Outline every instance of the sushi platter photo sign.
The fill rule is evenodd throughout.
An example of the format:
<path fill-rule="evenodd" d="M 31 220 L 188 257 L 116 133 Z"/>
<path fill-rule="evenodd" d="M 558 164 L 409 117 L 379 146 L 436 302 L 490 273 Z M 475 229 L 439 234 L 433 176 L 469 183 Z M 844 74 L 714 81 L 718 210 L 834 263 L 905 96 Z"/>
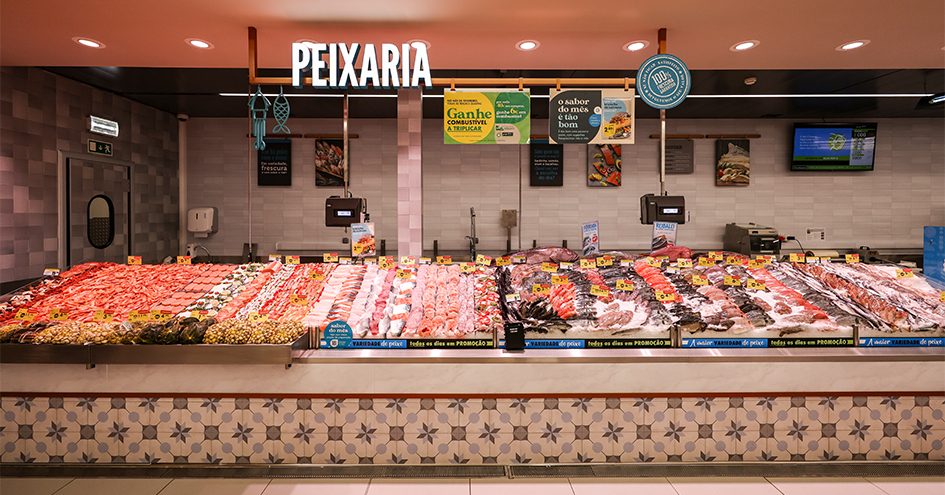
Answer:
<path fill-rule="evenodd" d="M 716 186 L 748 186 L 750 182 L 750 141 L 745 139 L 734 140 L 728 139 L 721 139 L 716 142 L 717 165 L 716 170 Z"/>
<path fill-rule="evenodd" d="M 444 91 L 444 144 L 528 144 L 531 136 L 530 117 L 530 90 L 515 91 L 482 89 L 458 89 Z"/>
<path fill-rule="evenodd" d="M 563 145 L 545 144 L 533 144 L 530 145 L 530 186 L 534 187 L 543 186 L 563 186 Z"/>
<path fill-rule="evenodd" d="M 591 144 L 588 148 L 588 152 L 587 185 L 591 187 L 619 187 L 621 183 L 622 152 L 620 144 Z"/>
<path fill-rule="evenodd" d="M 342 187 L 345 186 L 344 179 L 344 144 L 343 140 L 327 140 L 319 139 L 315 141 L 316 152 L 315 154 L 316 176 L 316 186 Z"/>
<path fill-rule="evenodd" d="M 265 139 L 266 144 L 265 148 L 257 151 L 257 186 L 291 186 L 291 140 L 285 139 Z"/>
<path fill-rule="evenodd" d="M 549 121 L 549 141 L 553 143 L 606 144 L 634 144 L 635 114 L 634 89 L 588 89 L 560 90 L 551 89 L 550 94 Z"/>

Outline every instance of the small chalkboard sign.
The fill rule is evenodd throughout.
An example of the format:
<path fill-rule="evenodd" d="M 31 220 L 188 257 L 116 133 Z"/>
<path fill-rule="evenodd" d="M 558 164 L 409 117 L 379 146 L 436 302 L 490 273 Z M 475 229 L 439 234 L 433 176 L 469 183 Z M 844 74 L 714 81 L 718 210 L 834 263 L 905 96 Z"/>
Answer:
<path fill-rule="evenodd" d="M 536 144 L 534 143 L 530 145 L 530 186 L 563 186 L 563 145 L 549 144 Z"/>
<path fill-rule="evenodd" d="M 520 350 L 524 349 L 525 345 L 525 335 L 523 323 L 507 323 L 504 325 L 505 337 L 505 349 L 509 351 Z"/>
<path fill-rule="evenodd" d="M 265 139 L 266 148 L 257 152 L 257 186 L 291 186 L 291 140 L 285 139 Z"/>

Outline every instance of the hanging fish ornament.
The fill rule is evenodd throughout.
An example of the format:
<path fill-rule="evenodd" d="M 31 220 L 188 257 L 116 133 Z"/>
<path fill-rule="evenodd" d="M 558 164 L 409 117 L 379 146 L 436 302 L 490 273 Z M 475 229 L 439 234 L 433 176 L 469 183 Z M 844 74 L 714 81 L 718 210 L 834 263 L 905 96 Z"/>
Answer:
<path fill-rule="evenodd" d="M 290 105 L 285 95 L 284 95 L 282 86 L 280 86 L 280 91 L 279 96 L 273 101 L 273 112 L 274 118 L 277 124 L 273 129 L 273 133 L 281 132 L 287 134 L 291 133 L 289 129 L 285 124 L 290 115 Z"/>
<path fill-rule="evenodd" d="M 264 140 L 266 133 L 266 125 L 265 121 L 268 110 L 271 105 L 268 99 L 261 91 L 261 86 L 257 86 L 257 91 L 250 99 L 248 104 L 251 109 L 253 117 L 253 128 L 256 139 L 253 147 L 257 150 L 264 150 L 266 145 Z M 256 100 L 261 97 L 263 108 L 256 108 Z"/>

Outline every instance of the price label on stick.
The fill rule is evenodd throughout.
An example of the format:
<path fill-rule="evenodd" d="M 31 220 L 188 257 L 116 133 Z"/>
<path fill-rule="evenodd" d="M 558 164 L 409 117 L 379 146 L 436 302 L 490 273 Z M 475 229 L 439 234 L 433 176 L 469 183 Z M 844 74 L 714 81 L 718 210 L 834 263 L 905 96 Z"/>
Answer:
<path fill-rule="evenodd" d="M 382 269 L 390 269 L 394 267 L 394 265 L 393 260 L 387 259 L 382 257 L 379 261 L 379 268 Z"/>
<path fill-rule="evenodd" d="M 758 290 L 762 291 L 766 290 L 765 282 L 752 279 L 748 279 L 746 285 L 748 289 Z"/>
<path fill-rule="evenodd" d="M 945 302 L 945 291 L 940 291 L 940 302 Z"/>
<path fill-rule="evenodd" d="M 352 258 L 348 257 L 343 257 L 339 258 L 339 263 L 344 265 L 348 265 L 352 264 Z"/>
<path fill-rule="evenodd" d="M 790 262 L 799 263 L 804 263 L 805 261 L 805 256 L 804 254 L 796 253 L 791 253 L 789 256 L 789 260 Z"/>
<path fill-rule="evenodd" d="M 676 294 L 671 291 L 658 290 L 654 292 L 658 301 L 663 302 L 674 302 L 676 299 Z"/>
<path fill-rule="evenodd" d="M 590 291 L 591 295 L 600 297 L 604 297 L 609 296 L 609 288 L 605 286 L 598 285 L 594 284 L 596 285 L 591 285 L 591 289 Z"/>
<path fill-rule="evenodd" d="M 17 311 L 15 318 L 16 320 L 25 321 L 31 321 L 35 318 L 35 314 L 28 311 L 28 310 L 24 308 Z"/>
<path fill-rule="evenodd" d="M 533 294 L 545 295 L 549 294 L 550 290 L 550 286 L 546 284 L 533 284 L 532 289 Z"/>
<path fill-rule="evenodd" d="M 256 312 L 253 312 L 248 314 L 248 321 L 252 323 L 263 323 L 269 320 L 267 315 L 260 314 Z"/>
<path fill-rule="evenodd" d="M 440 265 L 448 265 L 452 263 L 452 261 L 451 256 L 438 256 L 437 259 L 437 264 Z"/>
<path fill-rule="evenodd" d="M 898 269 L 896 270 L 897 278 L 909 278 L 914 277 L 913 270 L 910 268 L 906 268 L 902 269 Z"/>
<path fill-rule="evenodd" d="M 323 256 L 323 262 L 327 263 L 336 262 L 338 261 L 338 253 L 324 253 Z"/>
<path fill-rule="evenodd" d="M 679 258 L 677 261 L 677 267 L 681 269 L 684 268 L 692 268 L 693 266 L 692 260 L 687 258 Z"/>
<path fill-rule="evenodd" d="M 597 258 L 597 263 L 596 263 L 598 267 L 605 267 L 612 266 L 613 262 L 613 261 L 612 257 L 608 256 L 605 256 Z"/>
<path fill-rule="evenodd" d="M 473 273 L 475 270 L 475 264 L 470 262 L 464 262 L 460 264 L 461 269 L 461 273 Z"/>
<path fill-rule="evenodd" d="M 552 285 L 566 285 L 569 283 L 568 278 L 568 276 L 564 275 L 552 275 Z"/>
<path fill-rule="evenodd" d="M 845 257 L 846 263 L 850 264 L 859 262 L 859 254 L 846 254 Z"/>
<path fill-rule="evenodd" d="M 501 257 L 496 259 L 496 266 L 507 266 L 511 264 L 511 258 L 507 257 Z"/>
<path fill-rule="evenodd" d="M 741 285 L 740 279 L 738 277 L 734 276 L 727 275 L 724 279 L 724 285 L 727 286 L 732 286 L 737 287 Z"/>
<path fill-rule="evenodd" d="M 634 283 L 629 280 L 616 280 L 616 287 L 618 290 L 629 291 L 634 291 Z"/>
<path fill-rule="evenodd" d="M 741 264 L 741 259 L 735 256 L 728 256 L 726 259 L 726 263 L 730 265 L 737 265 Z"/>
<path fill-rule="evenodd" d="M 268 256 L 269 262 L 280 261 L 281 263 L 282 259 L 281 255 L 272 255 L 272 254 Z"/>
<path fill-rule="evenodd" d="M 700 267 L 711 267 L 715 265 L 715 260 L 711 258 L 701 257 L 698 260 L 698 262 Z"/>
<path fill-rule="evenodd" d="M 298 256 L 286 256 L 286 264 L 289 265 L 296 265 L 300 264 L 300 257 Z"/>
<path fill-rule="evenodd" d="M 652 257 L 647 257 L 646 260 L 646 265 L 652 267 L 658 268 L 661 267 L 661 262 L 659 259 Z"/>
<path fill-rule="evenodd" d="M 115 314 L 111 311 L 99 309 L 94 311 L 93 316 L 93 321 L 98 322 L 105 322 L 107 323 L 112 322 L 114 315 Z"/>
<path fill-rule="evenodd" d="M 749 263 L 748 267 L 752 269 L 759 269 L 764 267 L 764 260 L 762 259 L 757 259 L 755 260 L 751 260 Z"/>
<path fill-rule="evenodd" d="M 364 259 L 364 264 L 367 265 L 373 265 L 378 264 L 378 259 L 376 258 L 370 257 Z"/>
<path fill-rule="evenodd" d="M 171 311 L 167 310 L 150 310 L 149 320 L 153 322 L 157 322 L 159 323 L 164 322 L 170 319 L 172 315 Z"/>
<path fill-rule="evenodd" d="M 562 270 L 569 270 L 573 269 L 574 265 L 573 263 L 569 262 L 561 262 L 559 265 L 559 269 Z"/>
<path fill-rule="evenodd" d="M 558 267 L 555 263 L 545 262 L 543 264 L 542 262 L 541 270 L 545 272 L 554 273 L 558 271 Z"/>
<path fill-rule="evenodd" d="M 525 264 L 527 260 L 527 257 L 523 255 L 516 255 L 512 257 L 512 260 L 513 264 Z"/>
<path fill-rule="evenodd" d="M 631 267 L 632 265 L 632 260 L 623 259 L 621 260 L 620 261 L 620 266 L 623 267 Z"/>
<path fill-rule="evenodd" d="M 301 305 L 306 305 L 307 303 L 307 297 L 303 295 L 293 294 L 294 295 L 290 295 L 290 301 L 292 304 Z"/>
<path fill-rule="evenodd" d="M 208 317 L 209 312 L 205 310 L 194 310 L 192 311 L 191 312 L 191 317 L 198 319 L 200 321 L 202 321 Z"/>
<path fill-rule="evenodd" d="M 411 278 L 412 274 L 411 270 L 407 269 L 398 269 L 396 275 L 396 277 L 402 279 L 406 279 Z"/>
<path fill-rule="evenodd" d="M 507 294 L 506 297 L 506 302 L 510 302 L 508 303 L 519 301 L 521 300 L 521 296 L 517 293 L 512 293 L 514 294 Z"/>
<path fill-rule="evenodd" d="M 423 257 L 419 258 L 419 263 L 422 265 L 429 265 L 432 263 L 432 259 L 428 257 Z"/>
<path fill-rule="evenodd" d="M 149 316 L 149 312 L 146 310 L 131 310 L 128 314 L 128 321 L 132 323 L 140 322 L 144 322 L 148 321 Z"/>
<path fill-rule="evenodd" d="M 596 264 L 595 260 L 591 259 L 582 259 L 580 262 L 581 268 L 586 269 L 595 268 Z"/>
<path fill-rule="evenodd" d="M 710 258 L 714 260 L 719 261 L 723 260 L 723 253 L 718 251 L 708 252 Z"/>
<path fill-rule="evenodd" d="M 127 264 L 130 265 L 140 265 L 142 264 L 142 260 L 141 256 L 128 256 L 127 260 Z"/>
<path fill-rule="evenodd" d="M 69 312 L 65 310 L 56 308 L 58 309 L 51 309 L 49 315 L 49 319 L 53 321 L 68 321 Z"/>
<path fill-rule="evenodd" d="M 412 256 L 401 256 L 401 259 L 400 264 L 406 266 L 415 265 L 416 263 L 416 257 Z"/>
<path fill-rule="evenodd" d="M 703 275 L 695 274 L 694 276 L 693 274 L 692 284 L 695 285 L 709 285 L 709 282 L 707 276 Z"/>
<path fill-rule="evenodd" d="M 316 271 L 310 271 L 309 274 L 310 279 L 316 281 L 320 281 L 324 280 L 324 274 Z"/>
<path fill-rule="evenodd" d="M 184 265 L 190 265 L 191 263 L 191 256 L 177 256 L 176 261 L 177 259 L 177 264 Z"/>
<path fill-rule="evenodd" d="M 58 276 L 60 272 L 61 271 L 57 268 L 46 268 L 48 269 L 44 269 L 44 271 L 43 275 L 46 276 Z"/>
<path fill-rule="evenodd" d="M 488 256 L 486 256 L 482 254 L 478 254 L 476 259 L 476 263 L 480 265 L 488 266 L 492 263 L 492 258 Z"/>

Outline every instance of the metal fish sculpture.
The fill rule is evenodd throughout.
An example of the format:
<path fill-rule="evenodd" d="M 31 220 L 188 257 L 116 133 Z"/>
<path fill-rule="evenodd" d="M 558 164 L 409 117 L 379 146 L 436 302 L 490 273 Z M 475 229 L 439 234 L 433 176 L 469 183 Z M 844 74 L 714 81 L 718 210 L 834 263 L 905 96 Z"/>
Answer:
<path fill-rule="evenodd" d="M 290 105 L 285 95 L 284 95 L 282 86 L 280 86 L 280 91 L 279 96 L 273 101 L 273 116 L 277 124 L 273 129 L 273 133 L 281 132 L 287 134 L 291 133 L 289 129 L 285 124 L 290 114 Z"/>

